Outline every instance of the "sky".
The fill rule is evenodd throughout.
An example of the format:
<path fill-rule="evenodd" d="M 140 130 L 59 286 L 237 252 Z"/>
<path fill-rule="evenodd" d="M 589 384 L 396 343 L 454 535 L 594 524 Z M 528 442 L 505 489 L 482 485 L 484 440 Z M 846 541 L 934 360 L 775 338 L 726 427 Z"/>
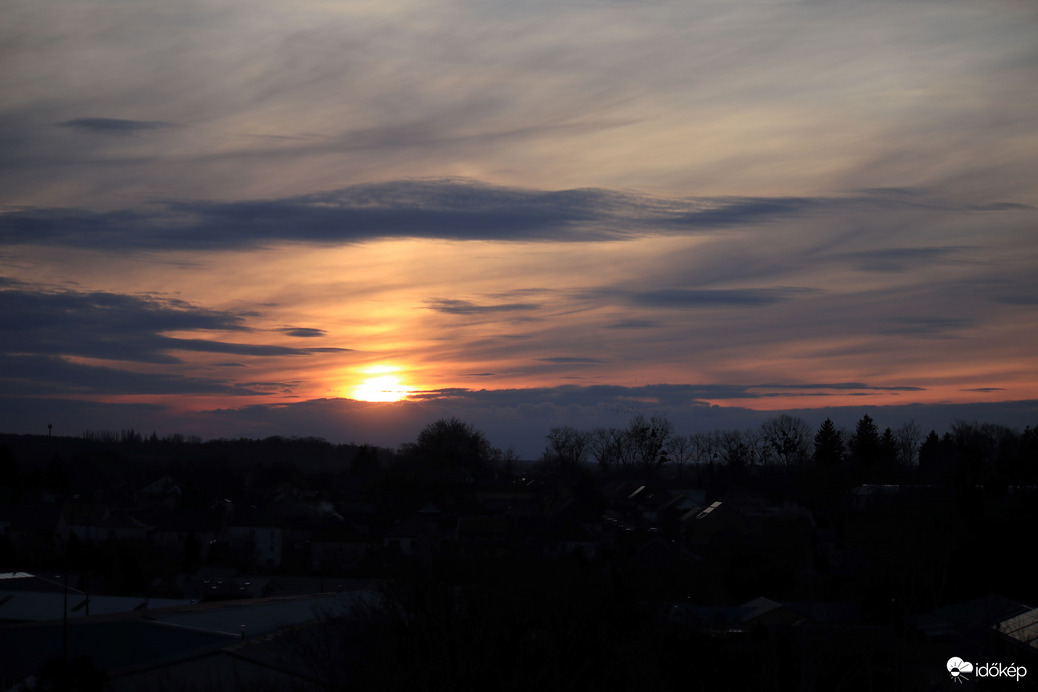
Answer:
<path fill-rule="evenodd" d="M 847 427 L 867 411 L 881 426 L 913 419 L 940 430 L 957 418 L 1033 426 L 1038 418 L 1038 6 L 1029 0 L 736 0 L 370 1 L 153 0 L 0 0 L 0 432 L 70 434 L 123 428 L 214 437 L 302 435 L 396 447 L 434 419 L 453 414 L 485 430 L 493 443 L 534 457 L 552 425 L 618 426 L 636 413 L 663 413 L 682 433 L 749 426 L 789 410 L 816 424 L 829 415 Z"/>

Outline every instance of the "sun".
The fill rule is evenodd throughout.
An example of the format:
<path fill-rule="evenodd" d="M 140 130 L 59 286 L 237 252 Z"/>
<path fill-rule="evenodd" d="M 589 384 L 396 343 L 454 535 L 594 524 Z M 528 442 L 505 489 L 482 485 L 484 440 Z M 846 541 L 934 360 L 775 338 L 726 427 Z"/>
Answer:
<path fill-rule="evenodd" d="M 352 388 L 351 397 L 356 400 L 371 402 L 394 402 L 406 399 L 411 392 L 410 387 L 403 383 L 398 376 L 391 374 L 383 374 L 397 369 L 386 366 L 378 366 L 368 369 L 367 373 L 373 375 Z"/>

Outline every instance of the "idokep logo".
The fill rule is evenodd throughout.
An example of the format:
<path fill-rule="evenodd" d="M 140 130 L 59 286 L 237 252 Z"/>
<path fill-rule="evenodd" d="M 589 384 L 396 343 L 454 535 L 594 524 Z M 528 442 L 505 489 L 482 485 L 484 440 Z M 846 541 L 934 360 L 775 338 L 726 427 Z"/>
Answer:
<path fill-rule="evenodd" d="M 951 657 L 946 664 L 953 681 L 961 683 L 963 679 L 970 679 L 964 674 L 973 672 L 973 665 L 957 657 Z"/>
<path fill-rule="evenodd" d="M 975 677 L 988 678 L 1002 677 L 1013 678 L 1018 682 L 1027 675 L 1026 667 L 1013 664 L 1006 666 L 1000 663 L 988 663 L 975 665 L 958 657 L 951 657 L 947 663 L 947 669 L 953 681 L 960 683 L 970 678 L 965 674 L 972 673 Z"/>

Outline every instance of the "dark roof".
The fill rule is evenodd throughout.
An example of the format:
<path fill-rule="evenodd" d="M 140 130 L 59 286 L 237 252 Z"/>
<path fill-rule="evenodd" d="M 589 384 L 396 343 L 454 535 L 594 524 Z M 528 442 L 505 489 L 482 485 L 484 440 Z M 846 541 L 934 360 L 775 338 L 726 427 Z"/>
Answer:
<path fill-rule="evenodd" d="M 926 614 L 912 616 L 909 621 L 917 629 L 931 636 L 945 635 L 977 627 L 985 628 L 1027 612 L 1030 608 L 1012 599 L 996 595 L 989 595 L 982 597 L 945 606 Z"/>
<path fill-rule="evenodd" d="M 25 592 L 48 593 L 63 593 L 65 589 L 64 583 L 50 578 L 26 572 L 7 572 L 0 574 L 0 592 Z M 73 588 L 69 587 L 69 593 L 82 593 Z"/>
<path fill-rule="evenodd" d="M 117 528 L 131 528 L 136 529 L 151 528 L 147 525 L 121 510 L 111 508 L 105 505 L 89 504 L 69 504 L 65 505 L 63 510 L 65 518 L 73 529 L 79 526 L 87 526 Z"/>
<path fill-rule="evenodd" d="M 511 528 L 512 524 L 510 518 L 499 516 L 464 516 L 459 518 L 457 530 L 459 535 L 483 536 L 500 535 L 508 532 Z"/>
<path fill-rule="evenodd" d="M 995 627 L 1000 633 L 1013 640 L 1034 649 L 1038 649 L 1038 607 L 995 624 Z"/>
<path fill-rule="evenodd" d="M 111 673 L 123 668 L 150 663 L 199 651 L 205 651 L 223 647 L 230 643 L 228 636 L 182 628 L 164 626 L 138 618 L 126 618 L 109 621 L 92 618 L 68 622 L 68 655 L 71 660 L 87 655 L 95 666 Z M 59 620 L 51 623 L 0 627 L 0 678 L 23 678 L 38 671 L 49 661 L 60 658 L 62 654 L 62 622 Z"/>
<path fill-rule="evenodd" d="M 12 529 L 26 531 L 55 531 L 62 512 L 59 507 L 47 505 L 6 505 L 0 507 L 0 520 L 9 521 Z"/>

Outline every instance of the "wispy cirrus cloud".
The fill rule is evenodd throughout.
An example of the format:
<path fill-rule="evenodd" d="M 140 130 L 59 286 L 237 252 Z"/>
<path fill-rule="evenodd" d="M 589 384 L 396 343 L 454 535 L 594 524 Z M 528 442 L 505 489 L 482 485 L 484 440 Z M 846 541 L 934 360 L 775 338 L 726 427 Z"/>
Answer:
<path fill-rule="evenodd" d="M 671 288 L 631 293 L 629 300 L 640 305 L 667 308 L 727 307 L 756 307 L 770 305 L 792 299 L 798 295 L 814 292 L 818 289 L 799 287 L 768 287 L 770 288 L 713 289 Z"/>
<path fill-rule="evenodd" d="M 456 315 L 483 315 L 497 313 L 506 313 L 535 311 L 542 307 L 539 303 L 513 303 L 479 304 L 466 300 L 452 299 L 427 300 L 427 308 L 437 312 Z"/>
<path fill-rule="evenodd" d="M 149 121 L 102 117 L 83 117 L 65 121 L 57 124 L 60 126 L 88 132 L 108 134 L 126 134 L 175 127 L 172 123 L 160 121 Z"/>

